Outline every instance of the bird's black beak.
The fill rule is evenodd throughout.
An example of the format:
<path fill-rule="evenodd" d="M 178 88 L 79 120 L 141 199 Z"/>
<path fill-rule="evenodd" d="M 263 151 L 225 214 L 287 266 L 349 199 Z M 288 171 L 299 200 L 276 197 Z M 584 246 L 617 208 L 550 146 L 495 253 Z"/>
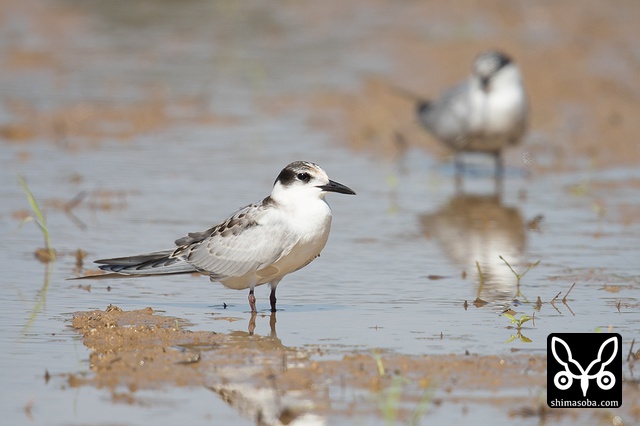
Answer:
<path fill-rule="evenodd" d="M 353 190 L 346 186 L 337 182 L 330 180 L 329 179 L 329 183 L 325 185 L 321 185 L 317 187 L 321 189 L 324 191 L 329 192 L 333 192 L 345 194 L 354 195 L 356 194 Z"/>

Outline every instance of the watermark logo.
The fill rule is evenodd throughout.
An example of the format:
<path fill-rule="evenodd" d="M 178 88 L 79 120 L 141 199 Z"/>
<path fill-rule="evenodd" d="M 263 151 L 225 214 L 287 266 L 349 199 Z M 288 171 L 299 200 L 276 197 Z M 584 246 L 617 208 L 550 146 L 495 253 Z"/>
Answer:
<path fill-rule="evenodd" d="M 622 364 L 621 335 L 613 333 L 553 333 L 548 336 L 547 345 L 547 400 L 549 407 L 617 407 L 621 405 L 622 389 Z"/>

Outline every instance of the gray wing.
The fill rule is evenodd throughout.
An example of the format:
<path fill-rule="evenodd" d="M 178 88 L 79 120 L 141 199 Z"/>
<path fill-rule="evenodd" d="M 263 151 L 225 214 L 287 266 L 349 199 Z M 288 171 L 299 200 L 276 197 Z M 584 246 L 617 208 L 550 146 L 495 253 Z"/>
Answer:
<path fill-rule="evenodd" d="M 428 128 L 436 137 L 447 143 L 454 143 L 469 133 L 469 116 L 471 106 L 469 96 L 469 82 L 465 81 L 453 87 L 446 91 L 437 99 L 429 104 L 429 106 L 420 112 L 420 120 L 424 126 Z"/>
<path fill-rule="evenodd" d="M 179 246 L 171 256 L 185 261 L 200 271 L 208 274 L 213 278 L 218 280 L 230 277 L 236 277 L 268 266 L 290 252 L 298 241 L 296 236 L 290 232 L 277 211 L 273 210 L 269 211 L 263 203 L 250 205 L 240 210 L 227 220 L 201 233 L 193 233 L 175 241 Z"/>

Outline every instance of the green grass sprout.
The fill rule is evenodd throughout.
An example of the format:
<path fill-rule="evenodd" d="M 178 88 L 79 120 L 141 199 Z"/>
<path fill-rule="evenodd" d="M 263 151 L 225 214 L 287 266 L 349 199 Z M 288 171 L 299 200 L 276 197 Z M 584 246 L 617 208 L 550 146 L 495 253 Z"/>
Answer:
<path fill-rule="evenodd" d="M 418 425 L 422 416 L 427 412 L 433 398 L 434 390 L 434 386 L 429 386 L 428 382 L 418 384 L 418 388 L 422 390 L 419 400 L 411 412 L 410 417 L 406 423 L 401 412 L 403 408 L 409 408 L 403 405 L 404 398 L 412 392 L 415 384 L 407 378 L 399 374 L 391 374 L 386 371 L 381 355 L 377 351 L 373 351 L 373 356 L 376 362 L 377 371 L 381 386 L 377 399 L 378 407 L 383 418 L 385 425 L 392 426 L 400 424 Z"/>
<path fill-rule="evenodd" d="M 506 318 L 510 320 L 510 324 L 515 324 L 517 329 L 516 334 L 512 334 L 506 342 L 509 343 L 513 341 L 517 338 L 524 343 L 530 343 L 533 341 L 524 335 L 523 335 L 521 331 L 523 324 L 533 319 L 533 318 L 526 314 L 521 314 L 520 318 L 517 318 L 512 314 L 508 312 L 503 312 L 503 314 Z"/>
<path fill-rule="evenodd" d="M 45 246 L 43 251 L 37 250 L 36 255 L 40 260 L 46 263 L 55 260 L 56 256 L 54 249 L 52 248 L 51 239 L 46 219 L 34 196 L 22 176 L 17 175 L 20 184 L 26 194 L 34 215 L 30 215 L 23 219 L 20 225 L 21 226 L 30 221 L 34 221 L 36 223 L 43 233 Z"/>

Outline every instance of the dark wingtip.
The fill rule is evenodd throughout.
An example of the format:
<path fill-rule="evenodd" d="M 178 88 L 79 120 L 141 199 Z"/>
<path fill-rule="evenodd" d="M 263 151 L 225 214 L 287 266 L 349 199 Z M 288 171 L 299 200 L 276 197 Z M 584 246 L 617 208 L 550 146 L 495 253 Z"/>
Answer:
<path fill-rule="evenodd" d="M 426 100 L 419 100 L 416 106 L 416 110 L 419 115 L 423 114 L 425 112 L 430 108 L 431 102 Z"/>
<path fill-rule="evenodd" d="M 126 266 L 120 265 L 110 265 L 106 264 L 108 265 L 100 265 L 99 268 L 100 270 L 104 271 L 118 274 L 120 271 L 126 268 Z"/>

